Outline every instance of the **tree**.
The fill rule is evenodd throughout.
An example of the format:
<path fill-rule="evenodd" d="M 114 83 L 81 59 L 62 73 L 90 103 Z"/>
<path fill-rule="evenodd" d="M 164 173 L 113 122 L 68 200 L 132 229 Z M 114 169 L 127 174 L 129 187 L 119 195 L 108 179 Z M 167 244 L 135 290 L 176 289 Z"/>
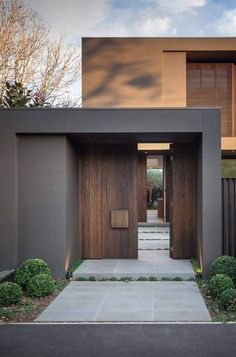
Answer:
<path fill-rule="evenodd" d="M 39 93 L 36 93 L 31 90 L 29 90 L 21 85 L 21 83 L 17 82 L 12 83 L 6 82 L 6 85 L 1 105 L 4 108 L 10 108 L 31 107 L 42 107 L 47 105 L 43 97 L 41 97 Z"/>
<path fill-rule="evenodd" d="M 50 39 L 49 29 L 37 11 L 30 9 L 23 0 L 0 0 L 0 99 L 0 103 L 3 103 L 3 96 L 6 89 L 6 82 L 12 83 L 16 82 L 29 89 L 37 91 L 43 97 L 45 101 L 53 104 L 57 98 L 61 98 L 71 85 L 75 82 L 79 75 L 80 67 L 80 58 L 78 49 L 75 49 L 71 44 L 67 44 L 63 36 L 55 40 Z"/>

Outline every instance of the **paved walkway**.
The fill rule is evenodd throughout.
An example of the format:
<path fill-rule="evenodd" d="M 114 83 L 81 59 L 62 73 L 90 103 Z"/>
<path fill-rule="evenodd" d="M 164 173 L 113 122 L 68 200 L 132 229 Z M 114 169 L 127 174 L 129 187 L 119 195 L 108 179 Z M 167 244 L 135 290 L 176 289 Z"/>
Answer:
<path fill-rule="evenodd" d="M 155 277 L 159 279 L 166 278 L 174 278 L 178 277 L 183 280 L 187 280 L 195 277 L 195 273 L 189 260 L 174 260 L 169 257 L 169 251 L 165 250 L 139 250 L 139 259 L 114 259 L 92 260 L 86 260 L 73 274 L 73 278 L 75 279 L 79 277 L 88 278 L 92 276 L 99 280 L 100 279 L 115 277 L 119 279 L 123 277 L 130 277 L 134 279 L 141 277 Z"/>
<path fill-rule="evenodd" d="M 212 321 L 196 283 L 191 281 L 171 282 L 160 281 L 156 282 L 134 281 L 130 282 L 100 281 L 93 282 L 75 281 L 70 283 L 37 319 L 37 321 L 64 321 L 123 322 L 162 321 Z M 114 277 L 119 278 L 130 277 L 135 280 L 141 277 L 170 278 L 180 277 L 185 280 L 196 277 L 189 260 L 174 260 L 169 257 L 169 227 L 139 227 L 139 255 L 137 260 L 127 259 L 86 260 L 73 274 L 74 279 L 79 277 L 88 278 L 92 276 L 99 280 Z"/>
<path fill-rule="evenodd" d="M 88 278 L 92 276 L 99 280 L 100 279 L 115 277 L 119 279 L 123 277 L 129 277 L 136 279 L 140 277 L 154 277 L 159 279 L 166 278 L 180 278 L 183 280 L 188 280 L 195 277 L 195 273 L 189 260 L 183 260 L 181 259 L 175 260 L 169 257 L 169 227 L 138 227 L 138 259 L 114 259 L 92 260 L 86 260 L 73 274 L 73 278 L 76 279 L 80 277 L 84 278 Z"/>
<path fill-rule="evenodd" d="M 133 322 L 148 321 L 212 321 L 196 283 L 192 282 L 112 282 L 71 282 L 48 307 L 39 316 L 36 321 L 101 321 L 114 321 L 118 322 L 125 321 Z"/>

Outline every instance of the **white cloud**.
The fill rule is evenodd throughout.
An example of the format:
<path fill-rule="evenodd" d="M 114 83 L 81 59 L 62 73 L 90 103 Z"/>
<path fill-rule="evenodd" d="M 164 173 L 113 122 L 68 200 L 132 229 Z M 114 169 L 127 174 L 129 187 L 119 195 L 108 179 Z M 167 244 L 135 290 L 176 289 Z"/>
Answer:
<path fill-rule="evenodd" d="M 217 24 L 217 30 L 220 35 L 236 36 L 236 8 L 233 8 L 235 9 L 225 11 L 222 16 L 219 20 Z"/>
<path fill-rule="evenodd" d="M 174 35 L 176 32 L 176 28 L 172 27 L 172 23 L 170 18 L 166 16 L 162 17 L 151 17 L 141 18 L 139 22 L 136 25 L 136 33 L 137 33 L 142 36 L 150 36 L 169 35 Z"/>
<path fill-rule="evenodd" d="M 177 34 L 179 17 L 194 11 L 206 5 L 207 0 L 146 0 L 142 6 L 135 8 L 135 2 L 130 2 L 131 6 L 126 6 L 112 7 L 112 0 L 28 0 L 31 5 L 38 10 L 51 26 L 55 33 L 65 33 L 74 38 L 90 36 L 162 36 L 160 35 L 171 36 Z"/>
<path fill-rule="evenodd" d="M 154 0 L 154 2 L 159 9 L 166 12 L 170 14 L 175 14 L 187 12 L 200 8 L 206 5 L 207 4 L 207 0 L 170 0 L 172 1 L 164 0 Z"/>
<path fill-rule="evenodd" d="M 29 0 L 30 5 L 39 11 L 41 15 L 45 18 L 52 27 L 53 31 L 66 33 L 75 36 L 80 36 L 91 28 L 99 24 L 106 17 L 110 7 L 110 0 Z"/>

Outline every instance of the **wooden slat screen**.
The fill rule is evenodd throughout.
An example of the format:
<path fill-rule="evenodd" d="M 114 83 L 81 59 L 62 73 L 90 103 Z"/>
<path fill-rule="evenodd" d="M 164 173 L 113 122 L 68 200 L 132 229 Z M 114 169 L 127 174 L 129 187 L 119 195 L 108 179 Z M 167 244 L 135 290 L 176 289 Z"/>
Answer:
<path fill-rule="evenodd" d="M 221 121 L 221 136 L 232 136 L 232 64 L 228 63 L 187 63 L 187 106 L 219 106 L 222 108 Z"/>
<path fill-rule="evenodd" d="M 223 242 L 223 254 L 226 255 L 236 256 L 236 178 L 223 178 L 222 181 L 222 219 L 223 217 L 222 224 L 223 230 L 222 234 Z"/>

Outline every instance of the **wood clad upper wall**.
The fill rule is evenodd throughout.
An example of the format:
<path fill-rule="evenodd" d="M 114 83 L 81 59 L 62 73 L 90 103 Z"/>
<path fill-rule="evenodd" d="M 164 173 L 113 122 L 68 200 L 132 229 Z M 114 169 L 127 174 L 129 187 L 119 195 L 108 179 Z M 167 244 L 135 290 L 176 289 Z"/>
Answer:
<path fill-rule="evenodd" d="M 187 106 L 219 106 L 222 108 L 221 119 L 221 136 L 232 136 L 232 64 L 228 63 L 187 63 Z"/>

